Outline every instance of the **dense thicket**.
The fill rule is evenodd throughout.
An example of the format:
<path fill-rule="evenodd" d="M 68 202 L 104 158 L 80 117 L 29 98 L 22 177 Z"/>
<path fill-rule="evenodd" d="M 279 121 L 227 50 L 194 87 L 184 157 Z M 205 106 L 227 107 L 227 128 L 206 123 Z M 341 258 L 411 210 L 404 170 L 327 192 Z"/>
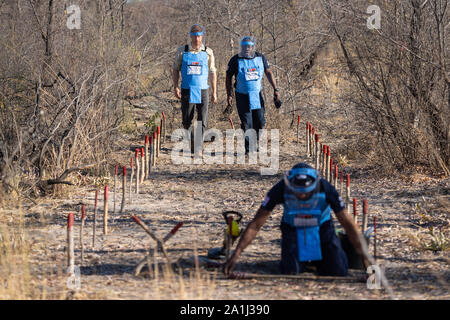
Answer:
<path fill-rule="evenodd" d="M 188 41 L 187 29 L 196 22 L 206 26 L 206 44 L 214 49 L 219 75 L 219 89 L 224 87 L 226 63 L 237 52 L 240 36 L 251 34 L 257 38 L 257 48 L 269 58 L 283 93 L 284 106 L 280 114 L 291 119 L 301 105 L 315 104 L 310 91 L 320 74 L 317 70 L 317 57 L 325 47 L 339 46 L 335 72 L 347 83 L 339 101 L 327 101 L 353 107 L 364 116 L 357 116 L 361 130 L 370 130 L 383 152 L 378 153 L 390 164 L 399 169 L 409 166 L 426 165 L 438 172 L 449 173 L 449 114 L 450 94 L 448 46 L 449 11 L 446 0 L 377 1 L 382 13 L 381 30 L 368 30 L 366 26 L 368 2 L 362 1 L 303 0 L 281 1 L 257 0 L 195 0 L 145 1 L 103 0 L 99 1 L 13 0 L 0 0 L 0 160 L 0 190 L 29 192 L 63 180 L 72 169 L 92 164 L 99 171 L 105 168 L 102 162 L 112 150 L 127 107 L 137 98 L 151 95 L 160 105 L 169 106 L 176 104 L 171 94 L 171 64 L 176 48 Z M 81 28 L 70 30 L 66 25 L 72 14 L 65 9 L 74 4 L 81 8 Z M 219 90 L 219 107 L 225 102 L 224 90 Z"/>

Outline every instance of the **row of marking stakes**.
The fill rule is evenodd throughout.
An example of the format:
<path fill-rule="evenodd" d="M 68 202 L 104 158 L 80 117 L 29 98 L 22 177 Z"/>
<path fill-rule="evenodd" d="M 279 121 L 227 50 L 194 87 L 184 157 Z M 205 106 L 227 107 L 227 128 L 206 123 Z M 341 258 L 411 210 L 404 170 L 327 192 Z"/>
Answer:
<path fill-rule="evenodd" d="M 339 168 L 337 163 L 332 160 L 330 146 L 323 144 L 319 141 L 319 136 L 314 126 L 310 122 L 306 122 L 305 133 L 305 142 L 306 156 L 314 159 L 314 168 L 319 172 L 322 177 L 328 181 L 338 190 L 338 179 L 339 181 L 339 193 L 343 195 L 343 169 L 341 168 L 339 180 Z M 357 198 L 353 198 L 351 202 L 350 175 L 346 173 L 346 207 L 349 208 L 351 203 L 353 207 L 353 211 L 354 221 L 357 226 L 358 222 Z M 363 199 L 362 204 L 362 213 L 361 230 L 363 235 L 367 229 L 368 217 L 368 203 L 367 199 Z M 376 216 L 373 217 L 374 239 L 374 259 L 376 259 Z M 297 120 L 297 145 L 299 142 L 299 132 L 301 120 L 301 116 L 299 114 Z"/>
<path fill-rule="evenodd" d="M 140 185 L 146 180 L 150 179 L 152 168 L 156 166 L 157 158 L 159 158 L 162 143 L 165 142 L 166 124 L 166 117 L 164 112 L 162 112 L 161 122 L 152 133 L 150 136 L 146 135 L 144 146 L 136 148 L 134 156 L 130 159 L 131 169 L 130 181 L 128 190 L 129 192 L 128 201 L 132 204 L 132 187 L 134 178 L 135 191 L 136 195 L 140 193 Z M 74 273 L 75 263 L 74 246 L 74 236 L 73 229 L 75 224 L 74 213 L 69 213 L 67 221 L 67 254 L 69 270 L 70 275 Z M 108 205 L 109 185 L 104 185 L 103 218 L 103 234 L 107 236 L 108 232 L 109 210 Z M 81 262 L 84 258 L 84 239 L 83 239 L 86 216 L 86 207 L 83 203 L 81 207 L 80 242 Z M 95 189 L 95 198 L 93 214 L 92 235 L 92 248 L 95 248 L 96 238 L 96 227 L 99 189 Z M 127 180 L 127 167 L 123 165 L 122 176 L 122 198 L 121 202 L 120 213 L 124 212 L 126 202 Z M 115 165 L 114 176 L 113 212 L 116 213 L 116 199 L 117 183 L 119 171 L 119 165 Z M 168 234 L 173 235 L 183 223 L 180 223 Z M 133 221 L 137 222 L 134 215 L 130 215 Z"/>
<path fill-rule="evenodd" d="M 152 168 L 156 166 L 157 158 L 159 158 L 161 147 L 161 139 L 165 142 L 166 122 L 166 118 L 164 112 L 162 112 L 161 123 L 150 136 L 146 136 L 144 146 L 136 148 L 134 158 L 130 158 L 131 169 L 131 173 L 129 189 L 129 203 L 132 203 L 132 191 L 133 177 L 135 176 L 135 193 L 140 194 L 139 186 L 147 179 L 150 179 Z M 314 127 L 310 122 L 306 122 L 305 135 L 305 140 L 306 156 L 314 158 L 314 167 L 319 173 L 337 189 L 339 180 L 339 190 L 341 195 L 343 191 L 343 170 L 341 170 L 339 179 L 339 171 L 338 164 L 334 162 L 331 156 L 331 150 L 329 146 L 320 142 L 318 133 Z M 68 263 L 70 272 L 73 273 L 74 267 L 74 246 L 73 235 L 74 217 L 73 213 L 69 213 L 67 225 L 68 234 Z M 105 184 L 104 191 L 103 232 L 104 236 L 108 234 L 108 198 L 109 187 Z M 126 199 L 127 181 L 127 168 L 123 165 L 122 194 L 122 199 L 120 213 L 124 211 Z M 83 240 L 83 233 L 86 216 L 85 213 L 85 205 L 82 205 L 81 210 L 80 244 L 81 250 L 81 260 L 83 260 L 84 249 Z M 363 233 L 367 230 L 368 208 L 368 204 L 367 199 L 363 199 L 361 232 Z M 96 231 L 96 219 L 98 200 L 98 190 L 96 190 L 93 218 L 93 230 L 92 247 L 95 247 Z M 351 203 L 350 190 L 350 175 L 346 173 L 346 205 L 348 209 Z M 113 210 L 116 214 L 116 191 L 119 165 L 116 164 L 114 178 L 114 206 Z M 358 221 L 357 206 L 357 198 L 352 198 L 354 221 L 356 225 Z M 373 217 L 374 239 L 374 257 L 376 260 L 376 216 Z M 300 115 L 298 115 L 297 128 L 297 145 L 299 142 L 299 132 L 301 120 Z M 233 129 L 234 125 L 231 118 L 228 118 Z"/>

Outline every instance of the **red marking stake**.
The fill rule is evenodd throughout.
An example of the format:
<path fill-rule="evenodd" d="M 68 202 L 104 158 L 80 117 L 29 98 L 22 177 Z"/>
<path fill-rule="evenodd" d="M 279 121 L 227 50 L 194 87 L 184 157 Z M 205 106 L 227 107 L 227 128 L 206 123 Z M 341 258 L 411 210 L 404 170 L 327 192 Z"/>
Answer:
<path fill-rule="evenodd" d="M 144 147 L 141 147 L 140 150 L 140 156 L 141 154 L 140 163 L 140 174 L 139 179 L 140 177 L 140 183 L 142 184 L 144 182 L 145 174 L 145 154 Z"/>
<path fill-rule="evenodd" d="M 80 236 L 81 259 L 83 262 L 84 256 L 84 245 L 83 238 L 85 219 L 85 206 L 86 205 L 82 204 L 81 209 L 81 219 Z"/>
<path fill-rule="evenodd" d="M 166 113 L 162 112 L 162 119 L 163 117 L 161 129 L 162 131 L 162 140 L 163 144 L 165 142 L 166 130 L 166 119 L 165 114 Z"/>
<path fill-rule="evenodd" d="M 183 222 L 179 222 L 163 239 L 163 243 L 164 242 L 168 241 L 171 237 L 173 237 L 178 230 L 183 226 Z"/>
<path fill-rule="evenodd" d="M 362 229 L 363 234 L 367 228 L 368 208 L 368 201 L 369 200 L 365 199 L 363 201 L 363 212 Z"/>
<path fill-rule="evenodd" d="M 350 176 L 348 173 L 346 176 L 346 201 L 349 206 L 350 200 Z"/>
<path fill-rule="evenodd" d="M 67 249 L 68 255 L 68 259 L 69 273 L 72 274 L 74 273 L 75 258 L 74 257 L 74 243 L 73 232 L 74 220 L 74 216 L 73 212 L 68 214 L 67 225 L 67 245 L 68 251 Z"/>
<path fill-rule="evenodd" d="M 310 152 L 310 123 L 308 122 L 306 122 L 306 138 L 305 136 L 306 140 L 306 154 L 309 158 Z"/>
<path fill-rule="evenodd" d="M 108 233 L 108 193 L 109 189 L 108 185 L 105 185 L 104 190 L 104 206 L 103 225 L 103 231 L 105 235 Z"/>
<path fill-rule="evenodd" d="M 126 166 L 123 166 L 123 171 L 122 190 L 122 199 L 120 212 L 122 213 L 124 209 L 126 198 L 126 190 L 127 174 L 127 170 Z"/>
<path fill-rule="evenodd" d="M 98 193 L 99 193 L 98 189 L 96 189 L 95 194 L 95 203 L 94 207 L 93 224 L 93 234 L 92 243 L 92 247 L 95 247 L 96 229 L 96 216 L 97 212 L 98 198 Z"/>
<path fill-rule="evenodd" d="M 233 130 L 235 130 L 234 124 L 232 119 L 230 116 L 229 121 Z"/>
<path fill-rule="evenodd" d="M 152 148 L 153 152 L 152 158 L 153 160 L 153 164 L 156 165 L 156 158 L 157 154 L 156 156 L 157 144 L 157 135 L 156 131 L 154 132 L 153 133 L 153 150 Z"/>
<path fill-rule="evenodd" d="M 354 221 L 356 225 L 357 223 L 357 199 L 355 198 L 353 198 L 353 209 Z"/>
<path fill-rule="evenodd" d="M 118 170 L 118 166 L 116 163 L 115 169 L 114 182 L 114 186 L 113 203 L 113 212 L 116 213 L 116 197 L 117 181 Z"/>
<path fill-rule="evenodd" d="M 74 223 L 74 215 L 73 213 L 69 213 L 68 216 L 68 227 L 69 229 L 73 227 Z"/>
<path fill-rule="evenodd" d="M 330 158 L 330 172 L 333 172 L 333 158 Z"/>
<path fill-rule="evenodd" d="M 377 233 L 377 229 L 376 218 L 374 215 L 373 219 L 374 233 L 374 260 L 376 260 L 376 247 L 377 239 L 376 237 Z"/>
<path fill-rule="evenodd" d="M 161 138 L 161 133 L 160 126 L 158 126 L 157 129 L 157 143 L 158 141 L 157 148 L 157 155 L 159 158 L 159 155 L 161 147 L 161 141 L 160 136 Z"/>

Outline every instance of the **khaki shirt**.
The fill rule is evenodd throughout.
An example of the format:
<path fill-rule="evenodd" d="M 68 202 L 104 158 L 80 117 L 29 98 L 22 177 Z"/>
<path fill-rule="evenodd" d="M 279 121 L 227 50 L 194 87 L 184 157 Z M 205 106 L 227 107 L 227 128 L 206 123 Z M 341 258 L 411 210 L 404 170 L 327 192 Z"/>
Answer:
<path fill-rule="evenodd" d="M 173 62 L 172 68 L 175 70 L 180 71 L 181 69 L 183 57 L 182 57 L 186 46 L 182 46 L 177 49 L 177 50 L 174 63 Z M 206 52 L 208 56 L 208 68 L 210 73 L 216 73 L 217 70 L 215 66 L 215 61 L 213 51 L 211 48 L 207 47 Z M 198 53 L 204 50 L 205 50 L 205 48 L 204 44 L 201 44 L 200 48 L 197 50 L 193 50 L 191 44 L 189 44 L 188 49 L 191 53 Z"/>

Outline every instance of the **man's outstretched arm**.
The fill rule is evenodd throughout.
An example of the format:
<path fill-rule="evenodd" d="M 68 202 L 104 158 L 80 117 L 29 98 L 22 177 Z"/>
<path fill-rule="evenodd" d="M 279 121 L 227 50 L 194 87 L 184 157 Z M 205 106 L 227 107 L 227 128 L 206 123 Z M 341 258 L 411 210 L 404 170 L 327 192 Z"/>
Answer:
<path fill-rule="evenodd" d="M 260 229 L 264 224 L 271 213 L 271 211 L 264 209 L 260 208 L 255 215 L 252 221 L 248 225 L 240 239 L 236 249 L 230 259 L 226 262 L 224 266 L 224 270 L 223 270 L 226 275 L 230 275 L 234 268 L 240 255 L 243 251 L 251 242 L 256 236 Z"/>
<path fill-rule="evenodd" d="M 366 268 L 370 265 L 367 258 L 362 249 L 362 245 L 360 241 L 361 237 L 360 238 L 360 233 L 357 226 L 354 222 L 353 217 L 348 213 L 346 209 L 344 209 L 337 213 L 336 212 L 336 217 L 344 229 L 347 235 L 349 240 L 358 254 L 360 254 L 365 264 Z"/>

